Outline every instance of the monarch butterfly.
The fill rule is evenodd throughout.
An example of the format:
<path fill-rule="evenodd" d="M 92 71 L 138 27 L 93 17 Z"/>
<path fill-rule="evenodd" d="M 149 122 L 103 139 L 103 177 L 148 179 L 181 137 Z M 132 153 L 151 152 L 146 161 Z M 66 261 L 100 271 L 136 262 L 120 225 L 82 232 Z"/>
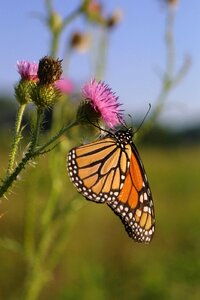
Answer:
<path fill-rule="evenodd" d="M 78 190 L 86 199 L 99 203 L 106 203 L 121 219 L 129 236 L 138 242 L 145 243 L 149 243 L 153 237 L 155 226 L 155 217 L 152 196 L 146 174 L 138 152 L 132 140 L 133 134 L 131 128 L 124 130 L 119 130 L 114 133 L 109 133 L 104 137 L 96 141 L 72 149 L 68 155 L 68 172 L 71 180 Z"/>

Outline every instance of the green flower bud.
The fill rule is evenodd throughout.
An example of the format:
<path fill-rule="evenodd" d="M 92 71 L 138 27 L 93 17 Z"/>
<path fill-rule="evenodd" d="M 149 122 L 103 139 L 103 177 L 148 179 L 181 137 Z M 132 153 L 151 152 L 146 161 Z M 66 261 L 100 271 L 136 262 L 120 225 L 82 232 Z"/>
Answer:
<path fill-rule="evenodd" d="M 49 108 L 51 107 L 58 101 L 61 94 L 60 91 L 53 86 L 51 85 L 44 85 L 38 84 L 32 91 L 32 100 L 35 104 L 37 107 L 42 109 L 45 108 Z"/>
<path fill-rule="evenodd" d="M 32 101 L 31 94 L 32 94 L 32 90 L 37 86 L 36 82 L 28 80 L 20 80 L 20 81 L 15 87 L 15 96 L 18 102 L 22 105 L 22 104 L 26 104 Z"/>
<path fill-rule="evenodd" d="M 52 32 L 55 34 L 59 33 L 62 27 L 63 23 L 61 16 L 55 11 L 53 11 L 50 16 L 49 21 L 48 19 L 48 24 Z"/>

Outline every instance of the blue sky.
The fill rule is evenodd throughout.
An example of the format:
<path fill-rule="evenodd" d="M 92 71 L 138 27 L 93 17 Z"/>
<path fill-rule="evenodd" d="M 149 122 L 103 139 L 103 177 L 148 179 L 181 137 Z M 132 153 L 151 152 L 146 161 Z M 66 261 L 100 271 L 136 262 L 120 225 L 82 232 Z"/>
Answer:
<path fill-rule="evenodd" d="M 131 113 L 135 117 L 144 115 L 148 108 L 148 102 L 154 106 L 161 87 L 161 81 L 159 75 L 165 70 L 165 59 L 166 51 L 164 39 L 166 12 L 164 7 L 159 0 L 128 1 L 118 0 L 104 1 L 105 9 L 109 14 L 114 8 L 122 8 L 124 16 L 123 21 L 111 34 L 108 56 L 108 63 L 104 79 L 116 92 L 124 106 L 126 113 Z M 1 39 L 0 74 L 0 91 L 12 93 L 14 84 L 19 78 L 16 68 L 16 61 L 26 59 L 32 61 L 37 61 L 49 52 L 50 38 L 49 33 L 44 24 L 35 17 L 35 13 L 45 15 L 44 1 L 39 0 L 29 1 L 22 0 L 17 2 L 7 0 L 2 3 L 1 7 L 0 30 Z M 191 1 L 185 0 L 180 0 L 180 4 L 177 10 L 174 34 L 175 34 L 176 66 L 179 70 L 186 55 L 190 56 L 192 60 L 192 65 L 186 77 L 170 94 L 165 110 L 161 117 L 161 121 L 169 124 L 188 125 L 198 122 L 200 115 L 200 0 Z M 70 63 L 68 75 L 80 86 L 84 81 L 93 76 L 88 59 L 88 55 L 74 54 Z M 78 5 L 79 1 L 56 0 L 54 4 L 55 9 L 63 16 L 67 15 L 70 11 Z M 67 36 L 74 30 L 80 30 L 84 28 L 88 28 L 82 19 L 77 19 L 63 35 L 59 58 L 63 56 L 63 47 Z"/>

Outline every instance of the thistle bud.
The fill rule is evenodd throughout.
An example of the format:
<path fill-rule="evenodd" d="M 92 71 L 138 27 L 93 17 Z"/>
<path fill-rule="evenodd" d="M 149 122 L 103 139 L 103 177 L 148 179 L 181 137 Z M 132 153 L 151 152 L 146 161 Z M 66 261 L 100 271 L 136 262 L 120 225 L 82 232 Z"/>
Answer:
<path fill-rule="evenodd" d="M 24 104 L 30 103 L 32 100 L 32 96 L 31 98 L 32 91 L 37 85 L 34 81 L 22 80 L 15 86 L 15 96 L 17 100 L 21 105 Z"/>
<path fill-rule="evenodd" d="M 84 12 L 86 16 L 89 20 L 89 21 L 97 23 L 103 23 L 103 19 L 102 12 L 103 8 L 101 3 L 99 1 L 95 0 L 91 0 L 89 1 L 84 1 L 84 3 L 82 7 L 82 11 Z"/>
<path fill-rule="evenodd" d="M 55 11 L 53 11 L 50 16 L 48 22 L 48 24 L 52 32 L 55 34 L 59 33 L 62 27 L 63 23 L 63 22 L 59 14 Z"/>
<path fill-rule="evenodd" d="M 52 107 L 59 99 L 61 95 L 60 91 L 57 89 L 52 85 L 42 85 L 38 84 L 33 90 L 32 88 L 32 94 L 31 94 L 33 102 L 34 102 L 37 107 L 43 109 Z"/>

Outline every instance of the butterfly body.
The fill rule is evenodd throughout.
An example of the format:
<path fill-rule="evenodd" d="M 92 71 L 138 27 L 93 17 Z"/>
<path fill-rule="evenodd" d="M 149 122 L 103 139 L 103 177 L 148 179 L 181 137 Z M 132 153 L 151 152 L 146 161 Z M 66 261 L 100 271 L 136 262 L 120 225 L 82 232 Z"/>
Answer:
<path fill-rule="evenodd" d="M 105 203 L 119 216 L 123 223 L 129 236 L 138 242 L 149 243 L 153 237 L 155 219 L 153 202 L 151 193 L 144 168 L 138 152 L 132 140 L 132 129 L 120 130 L 114 134 L 110 133 L 103 138 L 94 142 L 74 148 L 68 153 L 68 170 L 70 178 L 78 190 L 86 199 L 99 203 Z"/>

